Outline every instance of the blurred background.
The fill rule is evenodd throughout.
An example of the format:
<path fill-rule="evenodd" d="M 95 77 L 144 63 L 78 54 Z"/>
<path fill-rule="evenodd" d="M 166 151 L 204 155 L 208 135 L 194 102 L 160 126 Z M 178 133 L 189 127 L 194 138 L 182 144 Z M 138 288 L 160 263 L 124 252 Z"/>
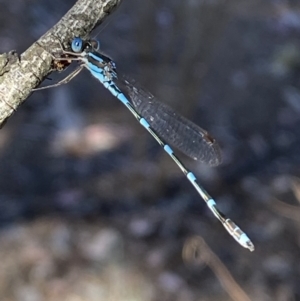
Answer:
<path fill-rule="evenodd" d="M 220 209 L 236 222 L 249 235 L 256 247 L 254 254 L 240 247 L 212 215 L 187 179 L 154 140 L 136 121 L 123 105 L 85 71 L 66 86 L 33 93 L 0 131 L 0 296 L 3 301 L 65 300 L 69 301 L 102 300 L 110 301 L 219 300 L 300 300 L 300 179 L 300 2 L 295 0 L 142 0 L 124 0 L 119 8 L 93 35 L 100 39 L 102 50 L 115 60 L 119 70 L 134 78 L 161 100 L 208 131 L 219 142 L 223 155 L 223 165 L 214 168 L 195 162 L 183 155 L 178 155 L 197 176 L 200 182 L 216 200 Z M 0 5 L 0 53 L 15 49 L 20 54 L 58 21 L 76 1 L 58 1 L 37 0 L 21 1 L 1 0 Z M 43 84 L 51 84 L 71 71 L 70 67 L 61 75 L 54 74 Z"/>

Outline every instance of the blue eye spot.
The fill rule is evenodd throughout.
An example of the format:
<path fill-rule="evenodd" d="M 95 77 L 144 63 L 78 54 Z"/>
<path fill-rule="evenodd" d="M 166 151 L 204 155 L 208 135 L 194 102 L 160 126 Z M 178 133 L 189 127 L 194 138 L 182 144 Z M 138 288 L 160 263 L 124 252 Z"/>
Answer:
<path fill-rule="evenodd" d="M 91 40 L 90 42 L 94 50 L 98 51 L 100 48 L 100 41 L 96 40 Z"/>
<path fill-rule="evenodd" d="M 71 47 L 72 51 L 76 52 L 77 53 L 82 51 L 83 46 L 83 42 L 81 38 L 77 37 L 75 38 L 74 38 L 71 44 Z"/>

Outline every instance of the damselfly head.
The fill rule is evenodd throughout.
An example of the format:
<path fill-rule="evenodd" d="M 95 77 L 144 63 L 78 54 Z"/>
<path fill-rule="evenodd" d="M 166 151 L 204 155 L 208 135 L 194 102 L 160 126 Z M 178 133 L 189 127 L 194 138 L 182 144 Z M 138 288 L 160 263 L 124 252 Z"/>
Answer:
<path fill-rule="evenodd" d="M 99 41 L 94 39 L 88 40 L 86 41 L 78 37 L 75 37 L 72 42 L 71 44 L 71 48 L 73 52 L 78 53 L 82 52 L 85 50 L 90 49 L 98 51 L 100 48 L 100 43 Z"/>

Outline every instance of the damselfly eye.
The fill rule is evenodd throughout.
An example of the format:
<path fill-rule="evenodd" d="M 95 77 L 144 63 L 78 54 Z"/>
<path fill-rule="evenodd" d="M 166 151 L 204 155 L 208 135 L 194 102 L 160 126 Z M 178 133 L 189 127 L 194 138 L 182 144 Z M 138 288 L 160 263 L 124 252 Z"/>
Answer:
<path fill-rule="evenodd" d="M 81 38 L 77 37 L 75 38 L 74 38 L 71 44 L 71 47 L 72 51 L 77 52 L 77 53 L 82 51 L 83 46 L 83 42 Z"/>
<path fill-rule="evenodd" d="M 96 40 L 91 40 L 90 43 L 93 49 L 97 51 L 100 49 L 100 41 Z"/>

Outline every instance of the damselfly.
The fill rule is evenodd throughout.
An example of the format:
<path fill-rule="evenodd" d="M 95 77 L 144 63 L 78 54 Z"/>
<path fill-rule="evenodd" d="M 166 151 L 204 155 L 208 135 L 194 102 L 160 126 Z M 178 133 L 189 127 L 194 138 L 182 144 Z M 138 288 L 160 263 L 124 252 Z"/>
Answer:
<path fill-rule="evenodd" d="M 214 200 L 197 181 L 195 175 L 187 169 L 175 154 L 167 142 L 171 144 L 187 155 L 196 160 L 207 163 L 212 166 L 220 164 L 221 158 L 219 147 L 216 142 L 206 131 L 180 115 L 175 113 L 173 109 L 157 100 L 152 94 L 141 88 L 133 81 L 121 76 L 117 73 L 115 63 L 108 57 L 98 51 L 99 45 L 95 40 L 84 41 L 80 38 L 74 38 L 71 45 L 72 51 L 66 51 L 62 49 L 63 57 L 53 59 L 56 63 L 60 61 L 79 61 L 79 67 L 65 78 L 61 81 L 53 85 L 35 89 L 39 90 L 67 83 L 79 73 L 84 67 L 98 80 L 117 98 L 123 103 L 140 123 L 154 138 L 164 149 L 169 156 L 171 157 L 206 203 L 208 207 L 229 233 L 239 244 L 251 251 L 254 251 L 254 245 L 248 237 L 232 220 L 228 218 L 218 209 Z M 120 87 L 124 85 L 124 90 Z"/>

